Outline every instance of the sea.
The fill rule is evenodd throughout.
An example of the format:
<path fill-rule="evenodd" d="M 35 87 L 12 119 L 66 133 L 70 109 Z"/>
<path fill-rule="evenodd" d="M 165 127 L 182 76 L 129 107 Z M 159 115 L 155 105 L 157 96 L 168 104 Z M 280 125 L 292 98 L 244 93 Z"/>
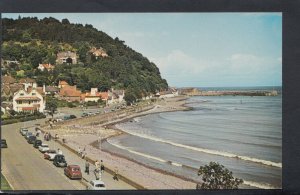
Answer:
<path fill-rule="evenodd" d="M 124 123 L 119 124 L 116 126 L 127 133 L 117 137 L 108 139 L 102 146 L 103 148 L 135 160 L 146 165 L 186 177 L 195 181 L 201 181 L 201 177 L 197 175 L 197 170 L 212 161 L 217 162 L 233 172 L 234 177 L 242 178 L 245 182 L 239 188 L 251 189 L 253 188 L 270 189 L 282 189 L 282 97 L 280 92 L 278 96 L 195 96 L 188 99 L 186 105 L 192 108 L 192 110 L 160 113 L 139 117 Z M 249 90 L 259 89 L 263 90 L 267 88 L 253 88 L 246 88 Z M 281 91 L 277 86 L 276 90 Z"/>

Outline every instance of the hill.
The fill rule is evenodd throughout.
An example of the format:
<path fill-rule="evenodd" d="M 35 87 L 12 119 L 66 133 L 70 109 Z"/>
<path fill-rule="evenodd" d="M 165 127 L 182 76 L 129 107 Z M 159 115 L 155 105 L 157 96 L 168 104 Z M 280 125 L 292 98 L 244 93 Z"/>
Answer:
<path fill-rule="evenodd" d="M 9 74 L 18 78 L 26 77 L 35 78 L 39 85 L 45 84 L 48 85 L 58 84 L 58 80 L 66 80 L 72 85 L 77 85 L 80 89 L 84 91 L 88 90 L 92 87 L 98 87 L 100 91 L 104 91 L 112 87 L 118 89 L 124 88 L 132 92 L 135 96 L 139 97 L 143 94 L 153 93 L 158 90 L 166 89 L 168 86 L 167 81 L 161 77 L 159 70 L 155 64 L 149 61 L 146 57 L 130 48 L 121 40 L 117 37 L 114 39 L 105 33 L 96 29 L 92 25 L 72 24 L 66 18 L 61 21 L 54 18 L 47 18 L 41 19 L 35 18 L 20 18 L 12 19 L 5 18 L 2 20 L 3 28 L 3 34 L 2 57 L 5 60 L 16 60 L 21 63 L 10 66 L 3 70 L 3 74 Z M 76 52 L 78 59 L 76 64 L 57 64 L 51 75 L 46 71 L 41 71 L 37 69 L 39 63 L 48 63 L 55 64 L 57 53 L 62 51 L 71 51 Z M 108 57 L 96 58 L 88 54 L 92 47 L 101 48 L 107 53 Z"/>

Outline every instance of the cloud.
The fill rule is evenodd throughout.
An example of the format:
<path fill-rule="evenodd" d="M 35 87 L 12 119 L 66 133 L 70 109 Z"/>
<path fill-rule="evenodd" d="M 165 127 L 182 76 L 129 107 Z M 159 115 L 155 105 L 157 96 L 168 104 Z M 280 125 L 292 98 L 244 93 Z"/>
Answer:
<path fill-rule="evenodd" d="M 226 60 L 229 60 L 229 71 L 233 73 L 238 73 L 242 74 L 246 72 L 246 73 L 251 74 L 262 72 L 272 71 L 276 71 L 280 70 L 281 64 L 281 57 L 277 58 L 267 57 L 254 55 L 252 54 L 245 54 L 237 53 L 232 55 Z"/>
<path fill-rule="evenodd" d="M 164 57 L 156 58 L 150 58 L 153 62 L 157 64 L 163 74 L 168 75 L 181 75 L 198 74 L 204 71 L 205 70 L 205 66 L 204 62 L 191 56 L 180 50 L 173 50 L 165 56 Z"/>

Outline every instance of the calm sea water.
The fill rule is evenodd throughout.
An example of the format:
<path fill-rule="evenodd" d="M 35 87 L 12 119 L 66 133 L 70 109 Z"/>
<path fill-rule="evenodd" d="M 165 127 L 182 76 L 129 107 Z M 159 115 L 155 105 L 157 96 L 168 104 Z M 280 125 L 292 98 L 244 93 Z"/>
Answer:
<path fill-rule="evenodd" d="M 250 188 L 254 187 L 263 188 L 281 188 L 281 182 L 282 170 L 281 166 L 282 158 L 282 96 L 268 97 L 228 96 L 217 96 L 213 97 L 193 97 L 188 100 L 188 105 L 194 110 L 154 114 L 137 118 L 130 122 L 120 124 L 117 126 L 129 134 L 110 139 L 103 147 L 134 159 L 148 165 L 173 172 L 180 175 L 200 181 L 200 177 L 197 176 L 197 170 L 199 166 L 207 164 L 211 161 L 219 162 L 234 173 L 234 176 L 244 179 L 245 183 L 241 188 Z"/>

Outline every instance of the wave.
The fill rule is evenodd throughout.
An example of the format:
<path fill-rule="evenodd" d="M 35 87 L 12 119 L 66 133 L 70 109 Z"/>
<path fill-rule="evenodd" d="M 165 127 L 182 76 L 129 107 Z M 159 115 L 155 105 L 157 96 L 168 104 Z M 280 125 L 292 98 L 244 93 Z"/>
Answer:
<path fill-rule="evenodd" d="M 234 158 L 252 162 L 258 163 L 266 165 L 275 167 L 282 168 L 282 163 L 278 163 L 266 160 L 259 159 L 251 157 L 234 154 L 226 152 L 208 149 L 203 148 L 199 148 L 192 146 L 181 144 L 166 140 L 149 136 L 136 133 L 127 131 L 126 132 L 123 128 L 122 130 L 129 134 L 146 139 L 171 145 L 187 149 L 205 153 L 215 155 L 231 158 Z"/>
<path fill-rule="evenodd" d="M 117 144 L 110 141 L 110 139 L 107 139 L 107 142 L 112 145 L 116 147 L 127 151 L 131 153 L 139 155 L 149 159 L 157 160 L 157 161 L 169 164 L 177 167 L 181 167 L 191 169 L 197 171 L 198 169 L 192 166 L 186 165 L 185 165 L 178 163 L 170 161 L 165 160 L 161 158 L 153 156 L 143 153 L 135 151 L 123 146 Z M 265 183 L 261 183 L 250 181 L 248 181 L 244 180 L 243 184 L 254 187 L 264 189 L 275 189 L 277 188 L 269 184 Z"/>
<path fill-rule="evenodd" d="M 244 180 L 243 184 L 254 187 L 264 189 L 280 189 L 278 188 L 266 183 L 261 183 L 250 181 L 248 181 Z"/>
<path fill-rule="evenodd" d="M 108 139 L 107 138 L 107 142 L 112 145 L 116 147 L 127 151 L 131 153 L 139 155 L 149 159 L 157 160 L 157 161 L 170 164 L 176 166 L 181 167 L 182 165 L 178 163 L 170 161 L 165 160 L 161 158 L 153 156 L 143 153 L 135 151 L 123 146 L 117 144 L 112 142 Z"/>

